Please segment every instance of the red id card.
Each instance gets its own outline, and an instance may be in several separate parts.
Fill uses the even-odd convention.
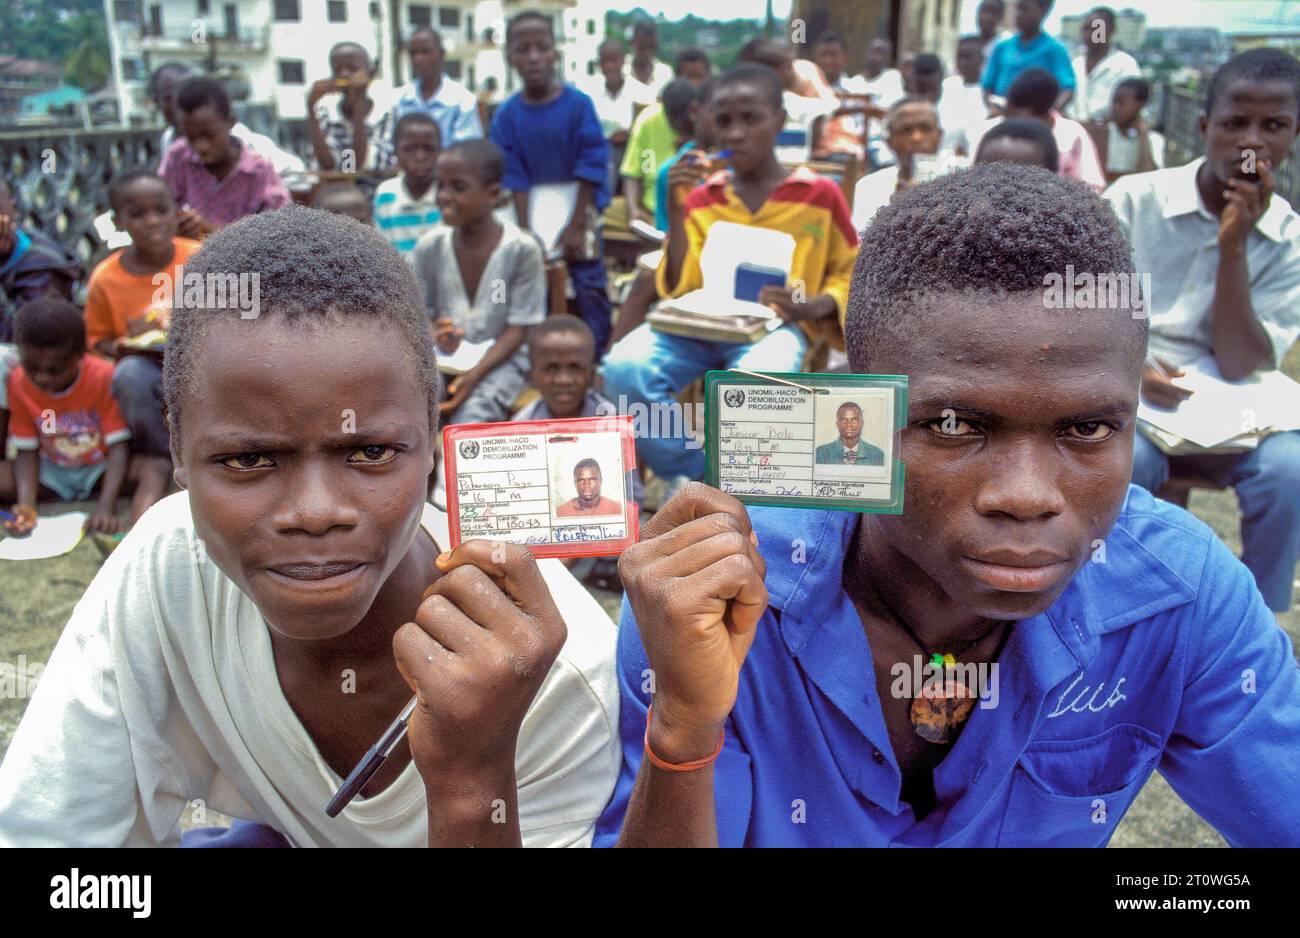
[[[490,539],[526,544],[536,557],[571,557],[616,555],[638,540],[639,509],[631,494],[636,469],[633,424],[631,415],[583,418],[448,425],[443,430],[445,478],[451,542],[453,549],[466,539]]]

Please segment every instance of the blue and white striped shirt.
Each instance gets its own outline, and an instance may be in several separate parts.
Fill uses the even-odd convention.
[[[415,199],[406,189],[404,173],[380,184],[375,192],[373,214],[375,224],[383,236],[397,249],[405,255],[409,255],[422,235],[441,223],[441,214],[436,202],[436,185],[431,185],[421,198]]]

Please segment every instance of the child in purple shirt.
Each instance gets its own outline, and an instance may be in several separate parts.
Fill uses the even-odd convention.
[[[254,152],[230,132],[235,123],[229,98],[223,87],[212,78],[198,77],[185,81],[176,93],[176,108],[184,138],[171,143],[157,171],[167,183],[178,206],[178,234],[200,240],[214,229],[246,215],[278,209],[292,200],[270,161]]]

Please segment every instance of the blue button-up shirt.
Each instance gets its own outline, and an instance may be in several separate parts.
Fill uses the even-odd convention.
[[[1266,608],[1250,574],[1204,523],[1132,486],[1124,509],[1107,538],[1047,612],[1016,623],[999,659],[997,691],[974,709],[959,739],[933,773],[937,804],[919,823],[900,795],[902,776],[886,731],[868,638],[840,577],[858,515],[849,512],[749,509],[766,565],[770,602],[744,666],[715,779],[719,842],[732,846],[1104,846],[1143,785],[1157,767],[1187,803],[1235,845],[1300,846],[1300,674],[1289,639]],[[617,837],[642,755],[651,676],[635,620],[625,600],[618,649],[624,765],[613,798],[598,826],[597,845],[610,845]]]

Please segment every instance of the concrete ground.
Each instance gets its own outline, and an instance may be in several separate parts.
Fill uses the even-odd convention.
[[[100,566],[104,554],[89,537],[67,555],[49,560],[26,562],[0,562],[0,664],[17,665],[22,655],[28,663],[46,661],[77,599]],[[1187,807],[1158,774],[1147,784],[1117,830],[1111,846],[1225,846],[1221,837]],[[1212,527],[1235,552],[1240,552],[1237,505],[1233,492],[1193,491],[1188,508]],[[5,751],[25,707],[26,700],[0,696],[0,755]],[[1280,617],[1280,624],[1300,648],[1300,608],[1294,607]],[[597,591],[597,599],[616,622],[621,598],[620,594]],[[1295,346],[1284,364],[1284,371],[1300,380],[1300,345]]]

